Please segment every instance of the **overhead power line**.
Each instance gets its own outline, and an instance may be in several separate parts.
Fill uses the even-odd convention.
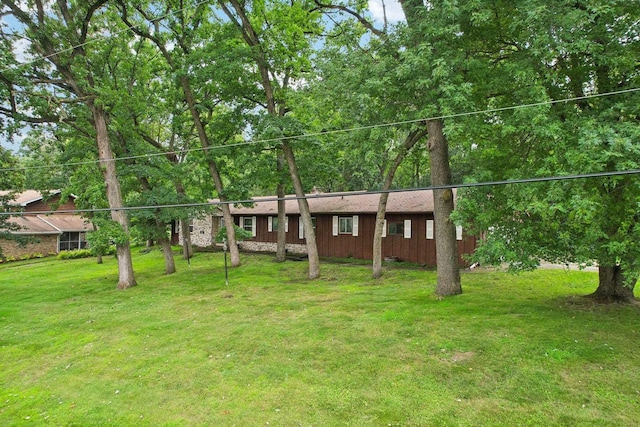
[[[565,103],[637,92],[640,91],[640,87],[602,93],[580,96],[518,105],[442,115],[424,118],[347,128],[273,138],[251,140],[237,143],[223,145],[157,152],[131,156],[119,157],[107,161],[113,162],[149,158],[178,154],[184,154],[192,152],[204,152],[258,144],[279,143],[284,140],[293,141],[309,138],[388,127],[419,123],[434,120],[441,120],[485,114],[489,114],[513,110]],[[48,165],[4,168],[0,168],[0,172],[4,172],[24,170],[36,170],[60,168],[100,163],[106,161],[95,160]]]
[[[102,208],[48,211],[14,212],[0,212],[0,216],[47,215],[56,213],[75,214],[120,211],[128,211],[177,208],[189,208],[238,204],[246,204],[295,200],[304,199],[310,200],[342,197],[346,195],[353,196],[361,196],[377,194],[421,191],[432,190],[454,189],[484,187],[546,182],[621,176],[634,175],[640,174],[640,169],[630,169],[632,170],[603,172],[557,176],[490,181],[475,183],[467,183],[400,189],[353,192],[322,193],[302,196],[288,196],[283,198],[273,197],[267,197],[257,200],[251,199],[227,201],[215,201],[194,203],[135,206],[129,206],[118,208]]]

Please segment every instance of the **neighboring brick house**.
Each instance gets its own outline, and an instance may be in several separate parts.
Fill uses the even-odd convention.
[[[308,201],[314,224],[319,255],[325,257],[373,259],[373,238],[379,195],[362,192],[309,194]],[[386,211],[382,250],[384,257],[431,266],[436,266],[436,258],[432,190],[390,192]],[[275,252],[277,237],[277,203],[274,197],[255,197],[253,207],[231,207],[236,225],[252,233],[253,238],[240,243],[240,247],[245,250]],[[287,250],[291,253],[306,253],[304,234],[297,200],[286,200],[287,218],[285,224]],[[213,237],[222,223],[220,214],[194,220],[191,231],[192,241],[195,246],[209,246],[213,244]],[[477,240],[464,234],[461,227],[457,227],[458,250],[463,264],[462,254],[472,254],[477,245]]]
[[[10,216],[8,221],[21,228],[10,233],[15,235],[29,237],[31,241],[24,246],[20,246],[16,241],[0,239],[0,245],[4,257],[12,257],[17,258],[34,254],[50,255],[58,253],[63,250],[81,249],[86,247],[86,232],[91,230],[91,224],[81,216],[71,212],[76,209],[75,202],[75,196],[69,196],[66,200],[60,201],[61,191],[51,191],[46,196],[35,190],[28,190],[16,194],[9,204],[9,208],[16,211],[16,215]],[[5,191],[0,191],[0,196],[6,197],[11,192]]]

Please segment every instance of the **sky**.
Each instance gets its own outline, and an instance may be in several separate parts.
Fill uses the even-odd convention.
[[[383,22],[385,14],[386,12],[387,23],[393,24],[404,20],[404,15],[402,11],[401,6],[397,0],[369,0],[368,4],[371,15],[376,22],[381,23]],[[25,133],[14,135],[13,142],[8,141],[5,136],[0,134],[0,144],[1,146],[10,150],[16,152],[20,149],[20,143],[25,137]],[[21,50],[20,46],[16,46],[17,51]],[[2,18],[5,24],[7,23],[6,18]]]
[[[405,19],[404,15],[402,11],[400,3],[396,0],[369,0],[368,4],[371,13],[374,20],[378,22],[382,22],[384,17],[383,6],[383,1],[386,11],[387,19],[390,24],[396,23]]]

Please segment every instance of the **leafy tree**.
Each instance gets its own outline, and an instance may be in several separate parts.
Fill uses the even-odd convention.
[[[0,190],[18,190],[22,189],[25,181],[23,171],[20,164],[20,159],[10,151],[1,146],[0,147]]]
[[[152,42],[161,54],[174,77],[177,86],[180,90],[180,96],[187,106],[198,139],[203,149],[207,151],[205,158],[209,172],[221,202],[229,199],[219,166],[211,149],[217,143],[211,130],[216,125],[208,120],[221,117],[217,113],[220,102],[220,95],[218,87],[223,81],[223,76],[212,80],[212,75],[202,76],[210,71],[216,77],[216,72],[226,74],[230,72],[229,67],[225,67],[223,61],[215,62],[215,55],[208,57],[204,55],[214,46],[218,47],[213,40],[220,35],[219,30],[224,28],[206,3],[193,1],[190,6],[181,1],[167,1],[160,7],[152,2],[146,5],[138,2],[131,4],[125,0],[118,3],[122,19],[138,36]],[[240,257],[232,230],[228,237],[230,243],[232,267],[240,266]],[[223,219],[229,227],[233,222],[228,204],[222,204]],[[221,127],[226,131],[225,139],[232,139],[238,132],[238,128]],[[166,25],[166,32],[161,25]],[[224,46],[225,40],[220,42]],[[215,67],[221,65],[220,70]]]
[[[640,52],[639,11],[631,2],[611,2],[581,1],[551,4],[538,2],[505,5],[498,11],[499,25],[486,23],[496,40],[502,40],[503,52],[495,53],[496,63],[500,70],[509,74],[500,80],[488,76],[487,85],[502,88],[495,92],[491,102],[497,107],[529,99],[537,101],[576,98],[573,102],[557,103],[543,107],[516,110],[484,117],[485,123],[479,127],[476,181],[620,171],[640,168],[640,152],[637,147],[640,120],[639,97],[637,91],[604,97],[609,92],[637,89],[640,83],[637,59]],[[599,267],[599,285],[593,296],[600,301],[630,301],[640,270],[639,232],[637,207],[640,200],[640,190],[633,176],[559,181],[543,184],[497,186],[468,192],[460,214],[477,230],[490,230],[476,258],[486,264],[506,262],[515,270],[535,268],[541,260],[556,262],[596,262]]]
[[[108,39],[101,38],[104,33],[114,29],[100,24],[96,17],[104,11],[106,0],[83,2],[60,1],[53,3],[37,0],[21,3],[10,0],[1,0],[0,15],[10,16],[16,23],[14,31],[2,33],[2,44],[12,48],[3,53],[2,70],[1,80],[7,95],[1,113],[17,123],[32,123],[55,122],[62,125],[74,127],[92,138],[96,144],[107,195],[113,220],[119,223],[126,233],[129,228],[128,218],[123,209],[123,199],[119,184],[109,132],[109,112],[101,101],[100,90],[100,69],[94,66],[109,47]],[[136,285],[128,241],[117,245],[119,275],[118,288],[124,289]],[[28,65],[20,64],[12,47],[19,38],[27,41],[27,52],[33,59]],[[89,40],[93,42],[90,50],[85,47]]]
[[[10,221],[10,213],[13,209],[11,206],[14,196],[10,190],[20,189],[20,185],[22,177],[17,169],[18,165],[18,160],[10,151],[0,146],[0,236],[0,240],[10,240],[14,241],[18,239],[16,235],[12,233],[20,229]],[[1,245],[0,247],[0,258],[4,259]]]
[[[294,151],[290,139],[292,135],[289,125],[293,122],[285,117],[291,108],[288,99],[293,90],[292,85],[302,80],[310,67],[310,57],[314,35],[320,33],[320,15],[309,11],[305,2],[282,2],[276,1],[269,4],[258,2],[240,2],[236,0],[220,3],[220,7],[239,32],[249,49],[248,58],[253,62],[248,66],[256,68],[254,85],[262,89],[256,105],[265,110],[270,120],[280,132],[282,137],[281,143],[282,157],[288,166],[294,190],[297,197],[306,240],[309,266],[309,278],[313,279],[318,277],[320,273],[319,256],[310,212]],[[284,203],[279,203],[278,217],[284,223]],[[279,245],[284,243],[284,233],[279,233]],[[278,186],[279,197],[283,196],[283,186]],[[277,164],[283,164],[281,159]]]

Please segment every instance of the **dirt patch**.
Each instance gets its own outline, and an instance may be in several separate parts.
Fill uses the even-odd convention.
[[[475,355],[475,353],[471,351],[467,351],[469,352],[456,352],[451,356],[450,360],[452,363],[456,363],[465,362],[472,359]]]

